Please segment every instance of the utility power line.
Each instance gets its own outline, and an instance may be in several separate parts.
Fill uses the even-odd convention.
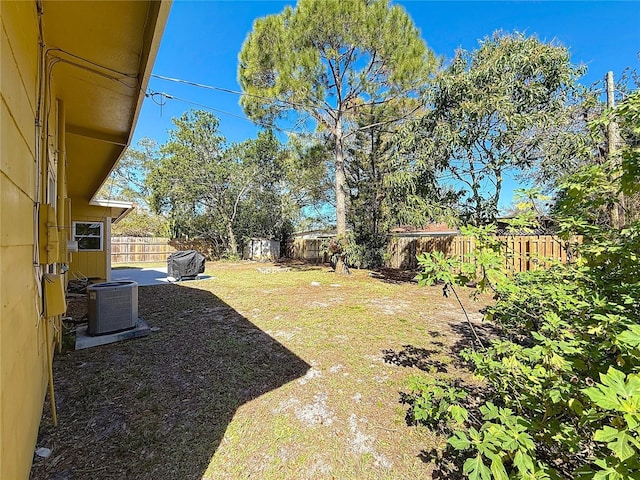
[[[307,108],[313,108],[313,106],[305,104],[283,100],[276,98],[263,96],[235,90],[201,83],[188,80],[170,77],[154,74],[152,74],[151,77],[166,81],[193,86],[199,88],[207,89],[240,96],[247,96],[269,101],[272,102],[276,102],[292,106]]]
[[[286,129],[270,123],[252,120],[244,116],[238,114],[213,107],[197,102],[186,99],[164,92],[157,92],[150,90],[145,95],[153,101],[153,102],[162,107],[162,106],[166,105],[166,101],[162,100],[174,100],[191,105],[195,106],[226,115],[244,120],[249,122],[254,123],[266,128],[270,128],[276,130],[296,135],[302,133],[292,130]],[[305,133],[311,133],[307,128]],[[160,97],[160,101],[156,100],[156,97]]]

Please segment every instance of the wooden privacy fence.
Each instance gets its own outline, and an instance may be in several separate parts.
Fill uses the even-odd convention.
[[[170,244],[170,239],[159,237],[111,237],[111,261],[112,263],[165,262],[170,254],[178,250]]]
[[[474,251],[476,247],[475,238],[456,235],[393,235],[388,238],[385,266],[391,268],[410,270],[415,270],[418,266],[416,256],[426,252],[441,252],[450,257],[455,257],[462,261],[468,261],[468,255]],[[568,260],[567,250],[561,241],[556,237],[549,235],[539,236],[502,236],[496,237],[506,244],[504,252],[505,266],[514,272],[522,272],[544,267],[547,259],[559,260],[564,263]],[[322,252],[323,239],[311,238],[296,238],[288,245],[288,255],[292,258],[323,262],[328,260]],[[581,243],[582,237],[574,237],[570,243]]]
[[[214,241],[203,238],[196,238],[194,239],[170,239],[170,245],[176,250],[195,250],[202,254],[208,260],[212,260],[220,257],[220,253],[219,246]]]
[[[427,236],[391,235],[388,240],[385,267],[408,270],[415,270],[418,266],[416,256],[426,252],[441,252],[457,258],[461,261],[466,261],[468,254],[472,253],[476,247],[474,238],[456,235],[444,236]],[[198,251],[208,259],[217,258],[218,254],[216,246],[213,242],[203,239],[184,240],[155,237],[111,237],[111,263],[165,262],[168,256],[175,251],[193,249]],[[567,263],[568,255],[565,246],[558,238],[550,235],[537,236],[502,236],[496,237],[505,243],[505,266],[514,272],[522,272],[545,267],[547,258]],[[323,262],[328,262],[328,256],[321,251],[326,238],[295,238],[287,247],[287,255],[292,258]],[[569,243],[580,243],[583,237],[576,236]]]
[[[217,257],[217,250],[215,245],[211,241],[204,239],[173,239],[158,237],[111,237],[111,263],[130,263],[165,262],[170,254],[180,250],[188,250],[192,249],[201,253],[209,260]]]
[[[287,246],[287,256],[294,259],[299,259],[322,262],[328,262],[328,255],[323,252],[323,243],[327,239],[309,238],[294,238]]]
[[[418,237],[404,236],[390,236],[387,246],[387,267],[411,270],[418,268],[416,256],[424,253],[441,252],[450,257],[455,257],[462,262],[468,261],[468,255],[474,251],[476,247],[475,237],[453,236],[438,237],[422,236]],[[530,236],[501,236],[495,237],[505,244],[504,253],[505,267],[514,272],[523,272],[545,267],[550,259],[564,263],[568,262],[568,253],[564,243],[559,239],[551,235],[532,235]],[[569,243],[573,244],[582,242],[582,237],[575,236]]]

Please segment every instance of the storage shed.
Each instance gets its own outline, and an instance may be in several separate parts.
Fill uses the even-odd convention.
[[[243,258],[247,260],[266,261],[277,261],[280,257],[280,242],[275,240],[264,238],[253,238],[248,240],[244,247]]]

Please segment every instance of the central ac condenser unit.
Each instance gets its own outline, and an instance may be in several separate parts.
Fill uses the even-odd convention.
[[[138,284],[133,281],[116,281],[91,285],[87,287],[88,305],[88,326],[87,333],[92,336],[101,335],[135,328],[138,320]]]

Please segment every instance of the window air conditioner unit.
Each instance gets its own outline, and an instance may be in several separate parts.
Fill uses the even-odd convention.
[[[88,305],[88,328],[87,333],[92,336],[101,335],[135,328],[138,320],[138,286],[136,282],[130,281],[117,281],[91,285],[87,287]]]

